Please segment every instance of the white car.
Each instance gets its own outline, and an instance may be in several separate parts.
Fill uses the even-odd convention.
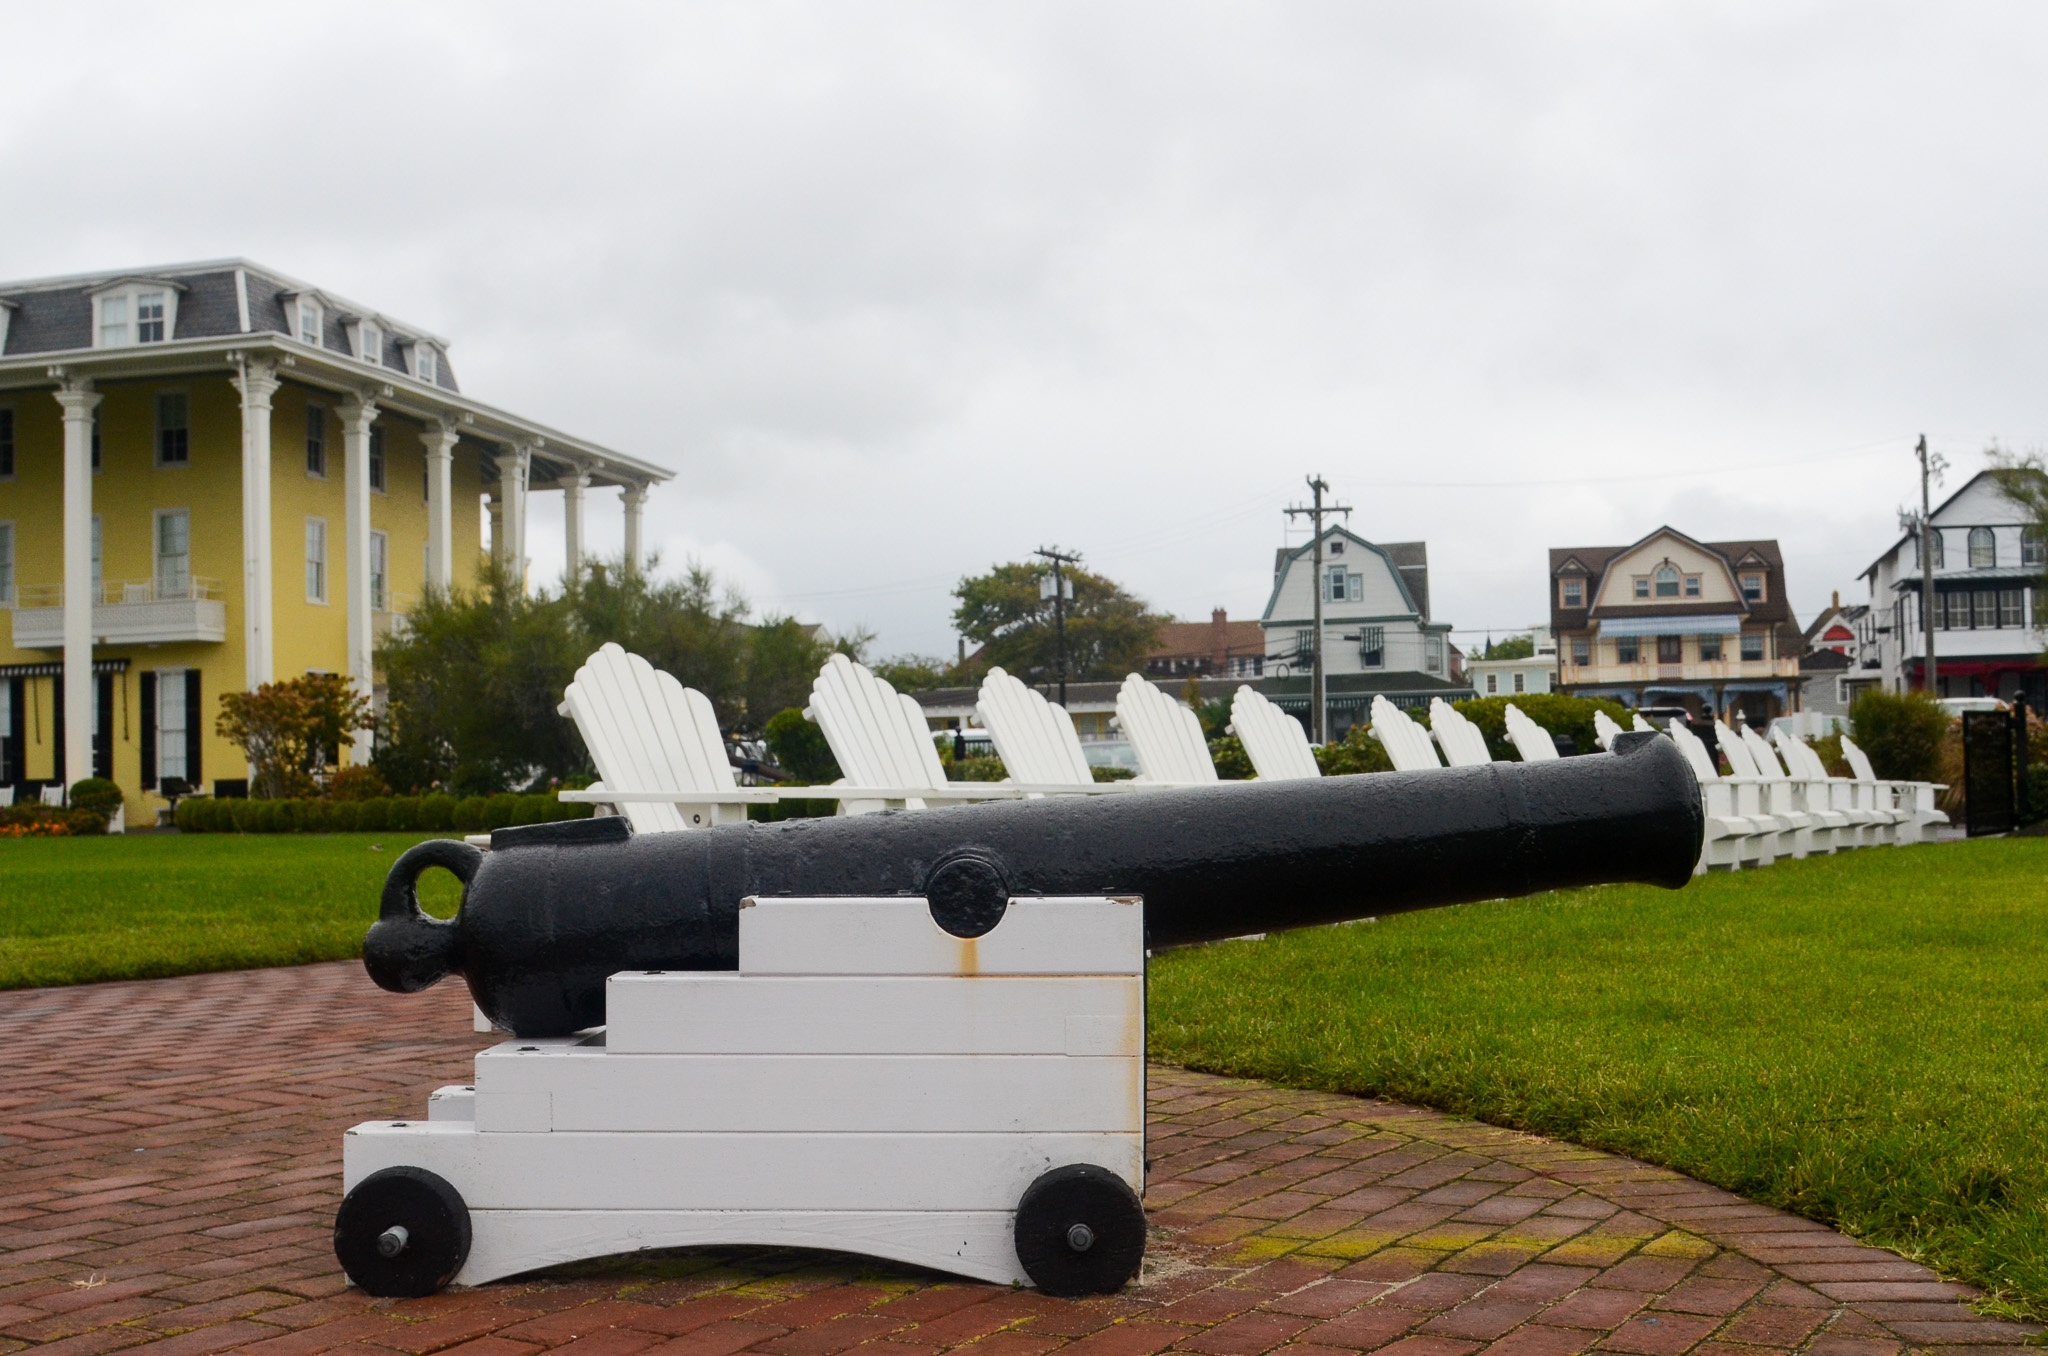
[[[1957,717],[1966,712],[2003,711],[2009,710],[2007,703],[1990,697],[1937,698],[1937,703],[1945,713],[1952,717]]]

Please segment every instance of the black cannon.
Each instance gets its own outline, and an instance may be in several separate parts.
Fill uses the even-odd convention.
[[[1012,897],[1134,894],[1143,898],[1147,945],[1155,948],[1595,883],[1685,884],[1699,855],[1704,822],[1696,780],[1670,740],[1639,733],[1618,739],[1615,755],[1438,771],[1149,791],[634,836],[623,819],[604,818],[496,831],[489,854],[447,839],[420,844],[394,864],[364,950],[367,970],[382,988],[411,993],[460,972],[485,1015],[520,1037],[562,1035],[603,1023],[606,977],[623,970],[732,970],[737,964],[737,909],[745,897],[924,895],[938,924],[957,937],[977,937],[997,925]],[[415,885],[422,872],[437,865],[455,873],[467,887],[456,918],[436,921],[418,906]]]

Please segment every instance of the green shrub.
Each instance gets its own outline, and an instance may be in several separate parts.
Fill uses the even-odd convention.
[[[420,809],[420,798],[410,796],[400,796],[389,798],[386,814],[386,827],[393,831],[411,831],[417,829]]]
[[[513,817],[519,807],[521,797],[511,793],[499,793],[486,798],[482,827],[486,832],[509,826],[514,822]]]
[[[1092,766],[1090,770],[1092,775],[1092,780],[1097,783],[1107,783],[1134,779],[1138,774],[1133,769],[1117,766]]]
[[[828,785],[843,775],[819,726],[803,716],[801,710],[790,708],[777,713],[767,721],[764,732],[766,741],[778,765],[787,776],[803,785]]]
[[[470,796],[462,799],[455,804],[450,827],[455,831],[467,834],[484,831],[485,827],[487,800],[482,796]]]
[[[186,833],[194,833],[206,831],[201,822],[203,818],[202,806],[206,804],[205,798],[187,796],[179,801],[172,821],[180,831]]]
[[[113,781],[97,778],[86,778],[75,783],[68,789],[68,808],[89,812],[98,817],[103,826],[123,804],[124,796],[120,788]]]
[[[281,800],[256,801],[260,808],[257,820],[258,831],[266,833],[290,832],[292,814],[289,802]]]
[[[357,827],[360,808],[365,802],[330,802],[325,809],[328,832],[353,832]]]
[[[1873,687],[1860,694],[1850,710],[1853,741],[1864,751],[1879,778],[1925,781],[1941,780],[1938,774],[1944,744],[1952,719],[1925,692],[1889,693]]]
[[[248,833],[260,831],[259,822],[263,803],[252,799],[243,798],[232,801],[230,812],[234,829],[239,832]]]
[[[1209,750],[1219,778],[1225,780],[1251,780],[1257,775],[1240,739],[1234,735],[1223,735],[1209,740]]]
[[[517,797],[508,823],[517,826],[528,825],[545,822],[553,800],[552,796],[545,794],[524,794]]]
[[[1506,735],[1505,708],[1511,703],[1554,737],[1570,737],[1578,754],[1599,753],[1594,720],[1595,713],[1603,711],[1626,730],[1632,724],[1629,709],[1608,699],[1579,697],[1556,693],[1525,693],[1516,695],[1472,699],[1454,704],[1454,709],[1480,727],[1485,736],[1489,752],[1495,760],[1519,761],[1519,755]]]
[[[195,806],[195,823],[198,831],[205,832],[226,833],[234,831],[233,808],[232,801],[208,797],[196,797],[181,803],[180,810],[188,803]]]
[[[415,827],[422,832],[447,832],[454,828],[455,799],[443,794],[430,794],[420,798]]]
[[[390,801],[388,797],[373,797],[355,803],[357,807],[356,831],[361,832],[383,831],[389,828],[388,820]]]

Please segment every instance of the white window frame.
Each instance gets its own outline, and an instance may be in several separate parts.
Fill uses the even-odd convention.
[[[2038,528],[2031,527],[2022,528],[2021,541],[2021,563],[2023,567],[2038,568],[2048,564],[2048,537],[2044,537]]]
[[[1439,673],[1443,672],[1445,651],[1443,639],[1438,636],[1426,636],[1424,640],[1424,672]]]
[[[431,344],[421,341],[413,344],[413,374],[417,380],[428,385],[436,385],[438,381],[438,359],[436,351]]]
[[[317,348],[324,348],[324,329],[325,319],[324,308],[316,298],[308,295],[300,295],[294,299],[292,320],[294,336],[301,342]]]
[[[390,611],[389,566],[389,540],[387,531],[373,530],[369,535],[369,584],[371,609],[376,612]]]
[[[1760,603],[1768,601],[1768,576],[1765,570],[1758,568],[1741,570],[1737,576],[1738,592],[1746,603]],[[1753,577],[1757,580],[1757,589],[1755,597],[1750,596],[1748,586],[1745,581]]]
[[[1683,586],[1683,576],[1676,566],[1667,562],[1656,569],[1653,573],[1653,597],[1676,599],[1682,596]],[[1667,594],[1664,590],[1668,583],[1669,590]]]
[[[158,598],[189,598],[192,592],[191,547],[191,511],[185,508],[155,509],[152,515],[152,586]],[[165,522],[172,519],[183,519],[184,525],[183,577],[176,588],[167,588],[164,573],[163,531]]]
[[[156,768],[159,784],[167,777],[189,782],[188,756],[192,714],[186,707],[186,668],[155,669],[157,698],[156,725]],[[165,716],[173,706],[179,713],[175,730]],[[171,734],[176,734],[174,758],[169,752],[173,745]]]
[[[328,539],[326,519],[309,515],[305,520],[305,586],[306,600],[309,604],[326,605],[329,600]]]
[[[1966,540],[1970,569],[1997,568],[1996,534],[1990,527],[1979,526],[1971,529]],[[1982,549],[1983,563],[1979,565],[1980,545]]]
[[[356,328],[356,357],[371,365],[380,367],[384,366],[383,353],[384,334],[380,326],[371,320],[359,321]]]
[[[1498,695],[1498,675],[1489,671],[1485,676],[1487,696]]]
[[[1362,626],[1359,633],[1359,651],[1361,668],[1378,670],[1386,667],[1387,642],[1384,626]],[[1377,648],[1372,647],[1377,639]]]
[[[1560,582],[1559,596],[1561,608],[1577,609],[1584,606],[1585,587],[1586,581],[1581,577],[1574,576],[1562,578]],[[1577,594],[1576,600],[1572,595]]]
[[[154,283],[137,281],[99,291],[92,295],[92,347],[96,349],[123,348],[171,341],[176,335],[179,289],[168,283]],[[140,299],[146,295],[160,295],[163,307],[161,336],[150,340],[140,339]],[[120,319],[110,321],[107,314],[109,301],[118,304]],[[107,331],[114,323],[121,327],[119,335],[109,337]]]
[[[1762,632],[1742,632],[1738,644],[1738,662],[1751,663],[1768,661],[1766,638]],[[1753,659],[1748,652],[1753,642],[1757,653]]]
[[[1526,676],[1524,672],[1518,670],[1513,673],[1513,689],[1516,694],[1523,694],[1526,689]]]

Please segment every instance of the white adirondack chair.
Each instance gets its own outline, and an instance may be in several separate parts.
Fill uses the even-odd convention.
[[[1894,828],[1903,817],[1879,805],[1875,796],[1865,794],[1854,779],[1831,776],[1816,752],[1803,740],[1794,735],[1781,723],[1773,727],[1771,739],[1790,771],[1807,779],[1809,786],[1825,787],[1831,808],[1848,816],[1855,846],[1877,846],[1892,842]]]
[[[1832,795],[1824,780],[1817,784],[1802,773],[1793,771],[1783,764],[1769,742],[1754,729],[1745,725],[1741,732],[1742,742],[1763,775],[1768,778],[1783,778],[1793,789],[1792,793],[1800,807],[1811,817],[1813,831],[1812,850],[1831,853],[1851,849],[1857,845],[1854,825],[1849,816],[1833,808]]]
[[[7,808],[13,806],[16,789],[13,785],[0,786],[0,808]]]
[[[774,792],[738,786],[709,699],[614,643],[606,643],[588,658],[566,690],[560,712],[575,721],[602,780],[585,791],[561,792],[561,800],[616,805],[637,832],[666,832],[744,820],[746,804],[773,801]]]
[[[1859,784],[1875,787],[1882,806],[1889,799],[1890,808],[1907,814],[1895,828],[1895,841],[1901,844],[1914,844],[1927,841],[1928,831],[1936,825],[1947,824],[1950,819],[1935,805],[1935,793],[1945,788],[1935,783],[1881,779],[1877,777],[1867,755],[1845,734],[1840,742],[1845,759],[1849,762]]]
[[[1505,707],[1505,716],[1508,738],[1515,747],[1522,761],[1527,762],[1557,760],[1560,756],[1551,733],[1522,712],[1512,702]]]
[[[1371,705],[1372,720],[1371,733],[1383,745],[1396,769],[1402,772],[1438,769],[1444,766],[1427,731],[1383,695],[1375,695]]]
[[[1779,841],[1790,850],[1778,854],[1803,859],[1816,849],[1815,818],[1805,812],[1790,780],[1773,764],[1773,770],[1768,772],[1760,766],[1749,747],[1733,727],[1723,724],[1718,742],[1736,783],[1753,785],[1758,791],[1760,809],[1783,824],[1784,834]],[[1823,841],[1817,850],[1830,851],[1823,828]]]
[[[1484,765],[1493,761],[1482,731],[1441,697],[1431,699],[1429,725],[1448,765],[1455,767]]]
[[[1605,711],[1595,711],[1594,722],[1596,734],[1596,742],[1603,751],[1611,751],[1612,740],[1625,731]]]
[[[1632,713],[1632,724],[1631,728],[1633,732],[1659,733],[1654,725],[1639,713]]]
[[[1141,770],[1138,781],[1158,785],[1193,785],[1216,783],[1219,779],[1196,713],[1133,672],[1125,678],[1117,699],[1117,723],[1131,743]]]
[[[813,685],[811,701],[803,713],[819,725],[844,776],[831,792],[840,798],[842,814],[868,813],[887,808],[921,809],[933,804],[1016,798],[1020,790],[1009,784],[953,782],[947,780],[921,707],[912,699],[843,654],[831,654]]]
[[[1127,782],[1096,783],[1068,712],[1001,668],[993,666],[980,685],[977,710],[1014,785],[1026,795],[1115,793],[1131,785]]]
[[[1311,779],[1322,776],[1305,731],[1300,723],[1250,686],[1240,686],[1233,695],[1231,732],[1240,739],[1260,781]]]
[[[1672,718],[1669,734],[1693,770],[1701,788],[1706,820],[1702,854],[1694,874],[1702,874],[1710,868],[1740,869],[1743,865],[1766,866],[1773,863],[1778,827],[1776,821],[1768,817],[1741,814],[1739,789],[1723,778],[1704,744],[1680,719]]]

